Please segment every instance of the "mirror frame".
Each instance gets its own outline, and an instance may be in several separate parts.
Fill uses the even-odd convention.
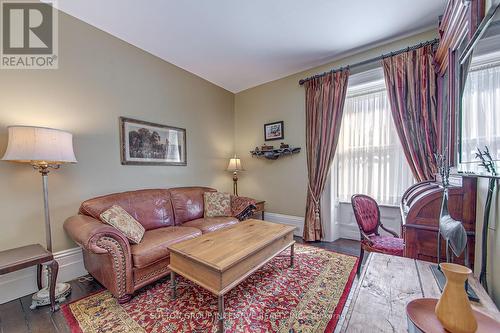
[[[472,55],[475,47],[479,42],[486,31],[495,15],[500,11],[500,0],[494,0],[491,6],[483,19],[461,53],[460,54],[456,63],[456,79],[461,80],[463,69],[464,71],[463,65]],[[456,87],[456,92],[453,94],[458,106],[457,111],[457,120],[455,126],[455,130],[457,134],[456,143],[456,152],[455,154],[457,165],[464,164],[475,164],[480,162],[466,162],[462,161],[461,147],[462,143],[462,115],[463,111],[462,98],[463,88],[465,85],[458,84]]]
[[[482,21],[479,25],[477,29],[460,55],[459,60],[459,65],[463,64],[472,53],[474,48],[481,38],[485,32],[487,27],[490,25],[491,21],[496,14],[500,7],[500,0],[495,0],[486,14]]]
[[[440,42],[435,54],[435,69],[441,81],[438,81],[439,100],[438,113],[437,118],[439,122],[439,129],[440,133],[438,151],[447,156],[451,166],[457,166],[456,155],[457,157],[458,141],[457,136],[458,98],[459,88],[456,83],[456,79],[458,74],[458,65],[460,53],[459,48],[470,40],[485,15],[486,0],[448,0],[443,16],[440,19],[438,31],[440,38]]]

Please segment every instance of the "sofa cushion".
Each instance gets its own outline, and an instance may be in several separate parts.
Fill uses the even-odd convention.
[[[204,217],[208,218],[209,217],[227,217],[232,216],[231,205],[231,195],[227,193],[217,192],[204,192]]]
[[[112,207],[105,211],[100,215],[101,219],[112,226],[120,231],[128,238],[131,243],[137,244],[141,241],[145,232],[144,227],[129,214],[121,207],[114,204]]]
[[[168,246],[181,241],[194,238],[202,235],[202,232],[198,229],[190,227],[185,227],[176,226],[172,227],[167,227],[146,231],[140,244],[130,246],[131,250],[133,266],[137,268],[143,268],[157,261],[169,256]]]
[[[193,227],[198,229],[202,231],[203,234],[215,231],[239,223],[238,219],[231,217],[212,217],[210,218],[202,218],[187,222],[184,223],[183,226],[188,227]]]
[[[175,224],[179,225],[185,222],[204,217],[204,199],[203,194],[206,192],[214,192],[217,190],[206,187],[181,187],[179,188],[175,188],[169,189],[171,196],[172,204],[175,216]]]
[[[80,207],[80,213],[102,221],[99,215],[114,205],[120,206],[139,222],[147,230],[174,225],[174,215],[170,197],[170,191],[162,189],[150,189],[134,191],[122,192],[94,198],[83,202]]]

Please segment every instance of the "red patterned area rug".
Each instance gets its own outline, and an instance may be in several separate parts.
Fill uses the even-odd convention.
[[[295,267],[290,269],[288,257],[277,257],[249,277],[225,296],[225,332],[249,332],[253,333],[276,332],[333,332],[336,326],[354,280],[358,258],[296,243]],[[128,304],[119,305],[109,292],[103,291],[63,306],[63,313],[72,332],[95,333],[162,332],[168,333],[179,332],[217,332],[217,298],[209,292],[184,279],[179,278],[176,301],[171,299],[169,279],[165,279],[139,291]]]

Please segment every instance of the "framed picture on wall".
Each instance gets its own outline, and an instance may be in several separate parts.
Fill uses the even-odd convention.
[[[120,117],[121,164],[126,165],[160,165],[183,166],[187,166],[186,135],[186,129],[175,127],[152,123],[128,118]]]
[[[277,121],[279,122],[268,123],[264,125],[264,129],[265,141],[279,140],[284,139],[284,122],[282,121]]]

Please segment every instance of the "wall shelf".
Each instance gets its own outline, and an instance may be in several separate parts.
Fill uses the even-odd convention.
[[[256,150],[250,151],[250,152],[253,158],[254,157],[263,158],[271,160],[275,160],[281,157],[296,154],[300,152],[302,148],[298,147],[294,147],[296,148],[283,148],[268,150]]]

